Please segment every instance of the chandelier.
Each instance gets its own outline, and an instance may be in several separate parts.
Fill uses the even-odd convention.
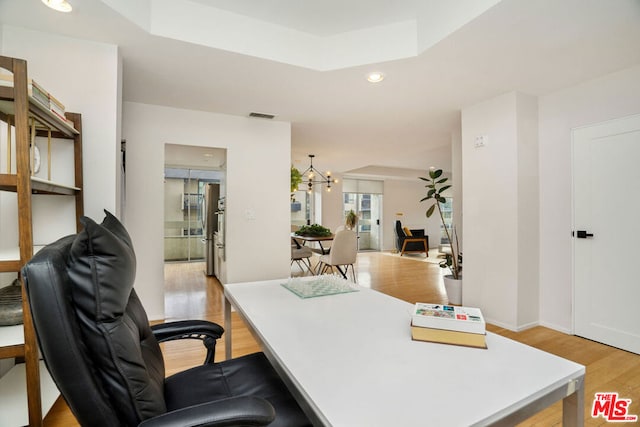
[[[327,184],[327,191],[330,192],[332,183],[337,183],[337,180],[332,179],[331,172],[327,172],[325,176],[313,166],[313,159],[316,155],[310,154],[308,156],[310,159],[310,165],[302,174],[302,176],[307,178],[307,190],[309,193],[313,191],[314,184]]]

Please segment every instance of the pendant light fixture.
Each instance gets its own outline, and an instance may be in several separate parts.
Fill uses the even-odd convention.
[[[313,190],[314,184],[327,184],[327,191],[330,192],[332,183],[337,183],[337,180],[331,178],[331,172],[327,171],[326,175],[324,175],[313,166],[313,158],[316,156],[313,154],[309,154],[310,161],[310,165],[301,175],[307,179],[307,190],[310,194]]]

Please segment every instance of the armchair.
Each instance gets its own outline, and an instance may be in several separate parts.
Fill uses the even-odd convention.
[[[60,391],[81,425],[108,426],[309,426],[309,422],[263,353],[257,353],[217,363],[213,361],[216,341],[225,331],[216,323],[200,320],[190,320],[150,326],[145,311],[133,287],[136,265],[135,255],[129,235],[117,219],[106,211],[106,217],[101,225],[85,217],[81,220],[85,228],[78,234],[65,237],[39,251],[22,270],[36,333],[45,362]],[[203,364],[165,378],[165,366],[158,342],[185,338],[201,340],[208,352]]]
[[[423,252],[428,256],[429,245],[428,240],[428,235],[425,235],[424,229],[409,229],[410,235],[407,234],[400,221],[396,220],[395,224],[396,242],[396,247],[401,256],[407,252]]]

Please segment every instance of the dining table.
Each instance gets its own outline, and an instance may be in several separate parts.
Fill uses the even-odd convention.
[[[325,255],[329,253],[330,247],[325,248],[322,243],[325,242],[332,241],[336,235],[332,234],[327,236],[317,236],[299,235],[295,233],[291,233],[291,238],[298,244],[305,246],[307,242],[317,242],[320,248],[310,248],[315,252],[321,255]]]

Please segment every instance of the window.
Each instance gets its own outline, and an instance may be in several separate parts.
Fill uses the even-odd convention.
[[[445,197],[446,201],[445,203],[440,203],[440,207],[444,220],[445,225],[450,233],[453,222],[453,201],[451,197]],[[440,225],[441,231],[440,244],[448,244],[449,242],[447,237],[447,233],[442,225]]]

